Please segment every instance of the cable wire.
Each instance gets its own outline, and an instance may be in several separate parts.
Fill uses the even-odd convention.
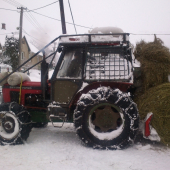
[[[41,14],[34,11],[30,11],[33,12],[39,15],[49,18],[54,20],[61,21],[61,20],[54,18]],[[75,25],[80,27],[92,29],[92,28],[80,25],[76,24]],[[67,22],[65,23],[73,25],[73,23]]]
[[[39,32],[41,30],[42,32],[42,27],[35,21],[37,20],[33,20],[35,19],[30,15],[28,13],[24,13],[24,17],[38,30]]]
[[[61,21],[61,20],[54,18],[41,14],[34,11],[33,11],[30,10],[26,12],[33,12],[37,14],[48,18],[51,19],[59,21]],[[66,21],[67,24],[74,25],[76,26],[85,28],[92,29],[91,27],[88,27],[80,25],[67,22]],[[19,3],[16,1],[15,1],[15,5],[13,6],[17,7],[18,6],[16,4],[20,4],[22,7],[23,5]],[[5,1],[8,3],[8,1],[11,1],[9,0],[2,0]]]
[[[74,19],[72,13],[71,6],[69,0],[68,0],[69,8],[70,8],[70,12],[72,17],[73,23],[75,30],[75,31],[77,35],[76,25],[75,27]]]
[[[45,46],[46,43],[43,43],[42,40],[40,40],[36,38],[29,34],[23,29],[23,32],[34,39],[34,41],[37,41],[44,46]]]
[[[45,32],[43,33],[47,34],[42,27],[31,13],[28,13],[27,17],[27,21],[28,19],[29,21],[33,26],[39,30],[41,30],[41,32]],[[2,0],[16,7],[21,6],[25,7],[24,6],[24,5],[14,0]],[[31,21],[32,18],[33,21]],[[26,15],[25,16],[26,18]]]
[[[42,41],[34,37],[29,34],[23,29],[23,32],[29,36],[33,38],[38,41],[42,42]]]
[[[2,0],[16,7],[19,6],[17,5],[23,6],[23,5],[14,0]],[[130,33],[128,34],[135,35],[170,35],[169,33],[165,34],[166,33],[160,34],[155,33],[145,34],[147,33],[143,34],[134,33]],[[61,20],[47,16],[36,12],[32,10],[30,10],[26,12],[33,12],[37,14],[48,18],[51,19],[59,21],[61,21]],[[69,24],[85,28],[93,29],[90,27],[88,27],[80,25],[67,22],[65,23]],[[17,11],[17,10],[2,8],[0,8],[0,9],[13,11]],[[54,3],[58,2],[56,1],[54,2],[52,3]],[[50,3],[49,5],[45,5],[47,6],[51,5]],[[40,8],[42,8],[41,6]],[[34,10],[36,10],[35,8]]]
[[[24,13],[24,16],[33,26],[34,27],[39,30],[39,28],[31,19],[27,14],[28,13]]]
[[[161,34],[157,33],[159,34],[155,33],[152,33],[148,34],[150,33],[146,34],[147,33],[143,34],[131,33],[128,34],[135,35],[170,35],[170,34],[166,33],[168,34],[163,33],[165,34]]]
[[[8,9],[4,8],[0,8],[0,9],[12,11],[16,11],[17,12],[19,10]]]
[[[40,31],[45,33],[46,34],[50,35],[44,30],[44,29],[39,23],[33,15],[32,13],[28,13],[28,14],[37,25],[38,26]],[[49,36],[49,37],[50,37],[51,36]]]
[[[24,5],[20,3],[15,0],[9,0],[11,1],[17,5],[17,6],[21,6],[26,8],[26,6],[24,6]]]
[[[2,0],[9,4],[16,7],[18,6],[14,3],[8,0]]]
[[[59,1],[56,1],[52,3],[38,8],[31,10],[30,10],[27,12],[33,11],[44,8],[53,4]]]

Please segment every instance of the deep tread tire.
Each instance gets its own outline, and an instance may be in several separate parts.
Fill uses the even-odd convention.
[[[100,87],[100,88],[92,90],[91,90],[86,94],[82,95],[77,103],[77,106],[74,112],[74,124],[78,135],[85,145],[90,147],[104,149],[121,149],[126,148],[129,144],[133,143],[133,141],[135,138],[138,128],[139,120],[139,116],[136,104],[132,101],[132,100],[128,95],[128,94],[122,92],[118,89],[112,89],[109,87]],[[90,129],[90,122],[89,124],[90,116],[90,112],[98,105],[102,104],[103,102],[103,105],[109,105],[107,104],[113,105],[121,110],[122,120],[123,124],[121,127],[121,131],[116,137],[115,135],[111,136],[114,133],[108,132],[110,133],[106,133],[104,138],[100,138],[100,135],[104,134],[100,132],[99,136],[94,133]],[[112,131],[118,131],[118,129],[114,130]],[[108,134],[108,139],[107,137]]]
[[[10,145],[23,144],[25,140],[29,137],[29,133],[31,132],[32,126],[31,117],[28,111],[24,109],[24,107],[15,102],[11,102],[13,103],[4,103],[0,105],[0,144],[3,145]],[[8,130],[9,128],[9,132]]]

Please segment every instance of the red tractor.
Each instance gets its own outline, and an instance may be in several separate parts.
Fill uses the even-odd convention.
[[[3,85],[3,102],[0,106],[0,145],[13,144],[22,144],[28,137],[32,127],[45,127],[50,120],[55,127],[59,127],[53,122],[61,122],[61,126],[66,122],[73,122],[78,135],[85,145],[95,148],[106,148],[110,149],[125,148],[134,141],[139,125],[139,116],[137,106],[132,100],[133,90],[133,70],[132,57],[129,39],[129,33],[120,33],[112,34],[94,34],[72,35],[66,35],[60,36],[55,39],[29,59],[27,62],[45,49],[52,43],[59,40],[58,47],[55,51],[41,61],[41,82],[28,82],[26,81],[21,84],[14,86],[7,84]],[[52,75],[51,79],[48,79],[48,74],[49,64],[45,61],[50,56],[54,59],[56,53],[60,53],[60,57]],[[25,61],[17,70],[21,68],[26,63]]]

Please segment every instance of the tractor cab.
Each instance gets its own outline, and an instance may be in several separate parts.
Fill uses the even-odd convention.
[[[104,83],[108,83],[112,86],[116,85],[117,86],[122,86],[120,90],[127,91],[132,81],[132,73],[133,69],[132,62],[131,50],[129,46],[128,35],[130,34],[122,33],[120,35],[96,34],[91,35],[63,36],[60,37],[59,45],[58,49],[62,50],[60,56],[52,77],[50,81],[51,83],[51,100],[65,105],[69,105],[71,101],[75,96],[76,94],[81,88],[84,83],[88,84],[89,89],[92,85],[95,86],[99,86]]]

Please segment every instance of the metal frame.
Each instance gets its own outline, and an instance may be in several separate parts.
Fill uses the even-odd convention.
[[[114,34],[81,34],[65,35],[59,36],[57,37],[49,43],[35,54],[22,64],[16,69],[1,80],[0,79],[0,83],[4,80],[6,79],[12,74],[17,71],[23,66],[36,56],[41,52],[42,52],[50,45],[56,41],[62,38],[63,37],[73,37],[88,36],[88,42],[83,42],[83,44],[91,44],[96,43],[91,41],[92,38],[90,37],[94,36],[98,36],[113,35],[113,36],[116,35],[122,35],[123,37],[123,41],[108,41],[103,43],[120,43],[120,42],[127,43],[128,47],[129,45],[129,41],[127,40],[126,39],[127,34],[129,37],[129,33],[116,33]],[[59,49],[60,46],[65,45],[77,44],[81,44],[81,42],[76,42],[74,43],[60,43],[56,51],[45,58],[46,59],[53,55],[54,54],[53,58],[54,60],[54,57],[56,53]],[[27,69],[28,70],[23,71],[24,73],[29,70],[43,61],[43,60],[39,62],[32,66]],[[101,43],[103,42],[95,42],[97,43]],[[51,60],[51,64],[52,62],[53,60]],[[53,80],[53,77],[52,78]]]

